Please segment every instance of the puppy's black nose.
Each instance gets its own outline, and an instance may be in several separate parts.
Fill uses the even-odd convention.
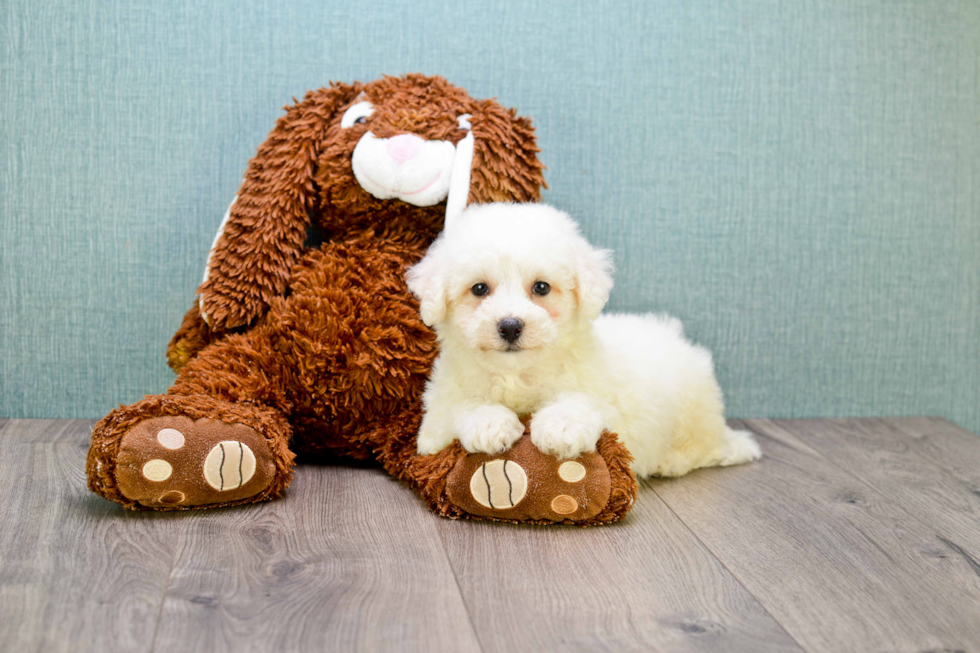
[[[505,318],[498,323],[498,332],[501,338],[510,343],[514,343],[520,336],[523,330],[523,322],[515,318]]]

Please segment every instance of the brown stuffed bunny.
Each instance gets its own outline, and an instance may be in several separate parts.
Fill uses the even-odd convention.
[[[438,514],[519,521],[601,523],[620,519],[632,505],[636,487],[625,448],[609,433],[602,437],[597,452],[579,458],[586,479],[567,480],[558,472],[558,461],[535,450],[527,436],[503,456],[468,455],[457,443],[431,457],[417,455],[415,437],[421,416],[421,394],[437,349],[434,334],[424,326],[404,279],[406,269],[418,261],[444,225],[468,203],[538,200],[544,182],[531,122],[491,100],[478,101],[441,78],[407,74],[363,84],[331,84],[289,107],[250,163],[243,182],[211,250],[199,296],[168,348],[168,360],[179,376],[168,392],[112,411],[94,427],[87,468],[91,491],[133,509],[194,509],[257,502],[281,496],[291,478],[295,453],[378,460],[388,471],[415,488]],[[319,246],[309,240],[312,231],[319,233]]]

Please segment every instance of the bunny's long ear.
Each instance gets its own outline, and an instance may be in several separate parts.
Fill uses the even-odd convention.
[[[529,118],[518,117],[514,109],[505,109],[491,99],[477,102],[477,110],[473,112],[470,121],[474,138],[474,150],[468,203],[511,202],[530,202],[540,200],[541,188],[547,188],[543,175],[544,167],[535,155],[541,150],[537,147],[534,129]]]
[[[264,313],[273,299],[285,291],[291,269],[301,253],[310,220],[309,213],[316,201],[315,169],[325,131],[337,109],[354,99],[361,92],[361,85],[333,84],[329,87],[308,93],[302,101],[290,106],[249,163],[242,186],[228,213],[209,255],[204,280],[198,290],[202,315],[213,330],[219,331],[247,324]]]

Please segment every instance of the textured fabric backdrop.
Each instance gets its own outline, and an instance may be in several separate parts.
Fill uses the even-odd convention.
[[[165,390],[172,378],[163,349],[193,296],[211,239],[250,158],[289,99],[326,83],[414,71],[443,75],[478,97],[494,96],[534,118],[548,171],[547,201],[579,217],[593,242],[615,249],[618,272],[612,310],[667,311],[682,318],[690,335],[713,350],[731,416],[820,416],[934,413],[980,431],[980,4],[972,0],[630,2],[481,3],[399,2],[124,2],[7,0],[0,23],[0,413],[8,417],[99,417],[116,404]]]

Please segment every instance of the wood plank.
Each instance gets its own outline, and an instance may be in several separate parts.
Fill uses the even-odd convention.
[[[588,529],[569,527],[541,527],[466,521],[440,523],[439,529],[484,651],[628,651],[801,651],[792,638],[701,544],[653,492],[644,491],[629,516],[619,524]]]
[[[755,421],[765,456],[759,463],[734,468],[701,470],[679,479],[656,480],[649,483],[686,525],[807,651],[834,651],[973,649],[980,638],[980,594],[972,580],[964,577],[961,561],[935,556],[936,532],[910,516],[896,502],[828,460],[790,432],[770,422],[763,428]]]
[[[751,421],[768,455],[760,464],[722,470],[704,470],[681,479],[650,482],[625,524],[594,529],[528,527],[437,519],[409,491],[377,469],[302,466],[287,501],[198,513],[130,513],[87,492],[83,464],[93,420],[0,420],[0,650],[246,650],[374,648],[484,650],[801,650],[795,642],[812,651],[972,649],[980,627],[980,438],[940,419],[902,418],[882,420]]]
[[[476,651],[480,649],[435,528],[437,520],[409,490],[380,470],[304,465],[299,468],[285,500],[189,515],[179,548],[155,646],[158,651],[232,651],[323,650]]]
[[[928,417],[884,418],[880,421],[908,436],[910,444],[920,455],[942,467],[955,477],[968,484],[975,493],[980,497],[980,436],[942,418]]]
[[[76,443],[84,440],[86,448],[90,440],[92,428],[98,420],[84,419],[11,419],[0,425],[0,440],[16,444],[41,443],[55,443],[59,442]]]
[[[789,431],[834,463],[900,504],[907,513],[932,528],[935,533],[934,547],[928,554],[943,557],[953,555],[961,559],[962,572],[961,583],[980,590],[980,494],[977,483],[958,478],[943,464],[929,458],[929,453],[961,468],[979,482],[980,468],[962,464],[971,457],[980,464],[980,438],[971,434],[964,439],[957,457],[950,454],[957,449],[949,428],[959,428],[938,419],[920,421],[922,442],[906,433],[890,420],[874,419],[811,420],[773,421],[776,426]],[[748,421],[749,427],[767,431],[770,423],[763,421]]]
[[[84,465],[91,424],[89,420],[61,420],[59,424],[38,420],[10,420],[0,436],[0,550],[0,650],[95,651],[150,650],[177,540],[178,524],[165,514],[133,514],[90,493],[86,486]]]

